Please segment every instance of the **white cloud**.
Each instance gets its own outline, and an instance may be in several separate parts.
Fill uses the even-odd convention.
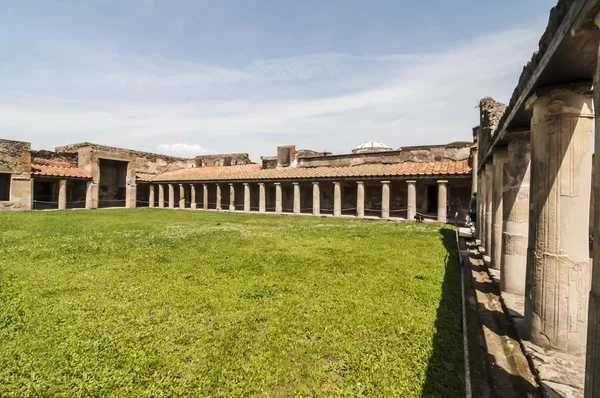
[[[27,140],[45,148],[77,141],[88,141],[187,156],[211,152],[249,152],[253,158],[273,153],[278,144],[296,144],[300,147],[345,152],[361,142],[373,139],[385,142],[394,147],[471,139],[471,129],[477,122],[476,103],[487,94],[507,102],[516,83],[521,69],[535,49],[542,26],[533,26],[479,37],[458,47],[434,54],[386,54],[372,57],[343,54],[317,54],[281,59],[256,60],[238,69],[153,58],[147,59],[76,46],[69,51],[63,48],[55,65],[45,65],[34,77],[11,75],[0,79],[0,137]],[[207,150],[195,142],[202,142],[215,150]],[[74,64],[64,63],[64,59],[78,59]]]
[[[160,144],[156,147],[159,152],[164,154],[185,157],[194,157],[200,155],[215,154],[219,152],[209,149],[205,148],[198,144],[178,143],[174,144]]]

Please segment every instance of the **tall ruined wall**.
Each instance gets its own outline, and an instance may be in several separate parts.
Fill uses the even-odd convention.
[[[486,97],[481,100],[479,105],[480,113],[480,121],[478,145],[479,149],[478,151],[479,161],[478,163],[481,167],[481,162],[482,158],[491,146],[494,138],[499,126],[500,121],[504,114],[507,106],[499,102],[490,97]]]
[[[248,153],[235,153],[231,154],[226,154],[204,155],[198,156],[194,159],[197,167],[208,167],[244,165],[251,164],[252,162],[249,157]]]
[[[55,152],[44,150],[39,150],[37,151],[31,151],[31,159],[32,163],[36,164],[45,165],[61,165],[73,167],[77,167],[78,163],[78,153],[60,152]]]
[[[195,159],[190,159],[156,154],[140,151],[131,150],[86,143],[56,147],[56,152],[62,153],[67,152],[76,152],[78,155],[78,167],[91,175],[94,182],[99,182],[100,178],[99,165],[99,159],[104,159],[122,161],[128,162],[127,175],[127,184],[135,184],[136,178],[136,174],[157,174],[195,166]]]
[[[0,173],[11,173],[10,186],[10,196],[9,201],[4,201],[0,202],[0,210],[22,210],[31,209],[31,179],[30,175],[31,167],[31,144],[27,142],[14,141],[8,140],[0,140]]]

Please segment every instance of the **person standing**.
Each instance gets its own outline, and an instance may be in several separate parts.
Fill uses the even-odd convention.
[[[472,197],[469,203],[469,216],[470,220],[469,225],[472,225],[474,228],[477,221],[477,200],[476,195],[478,194],[475,192]]]

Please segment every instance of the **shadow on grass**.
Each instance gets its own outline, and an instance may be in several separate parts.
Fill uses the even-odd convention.
[[[461,301],[461,268],[458,260],[455,233],[452,229],[443,229],[439,231],[442,236],[442,241],[448,252],[442,288],[442,296],[437,311],[435,326],[436,330],[433,340],[433,350],[428,363],[425,382],[422,389],[422,397],[465,397],[465,379],[463,349]]]

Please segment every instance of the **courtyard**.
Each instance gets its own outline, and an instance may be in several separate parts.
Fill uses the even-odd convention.
[[[460,271],[457,259],[453,227],[430,224],[156,209],[55,212],[0,212],[0,396],[199,396],[224,397],[352,396],[451,397],[464,395],[464,371],[461,320]]]

